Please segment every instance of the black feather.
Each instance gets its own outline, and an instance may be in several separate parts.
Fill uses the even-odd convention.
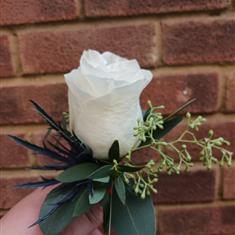
[[[49,157],[55,160],[57,160],[63,162],[68,162],[68,159],[62,156],[57,153],[45,148],[43,148],[39,146],[32,144],[27,141],[24,140],[20,138],[15,136],[9,135],[9,137],[15,141],[17,143],[24,146],[25,147],[29,149],[38,154],[44,155]]]
[[[42,177],[41,176],[42,180],[43,181],[31,182],[21,184],[17,184],[16,187],[19,188],[23,188],[32,189],[42,187],[44,188],[49,186],[58,184],[60,182],[54,179],[49,179]]]
[[[34,106],[36,110],[43,119],[48,123],[51,128],[55,130],[69,142],[71,143],[75,142],[75,140],[71,134],[71,133],[64,129],[58,124],[54,121],[54,119],[49,116],[44,110],[42,107],[32,100],[30,100],[33,105]]]
[[[47,164],[49,165],[36,166],[30,167],[30,169],[37,170],[64,170],[72,166],[69,164]]]
[[[37,220],[32,224],[27,228],[30,228],[34,226],[43,222],[44,221],[56,211],[62,204],[56,204],[46,215],[42,217]]]

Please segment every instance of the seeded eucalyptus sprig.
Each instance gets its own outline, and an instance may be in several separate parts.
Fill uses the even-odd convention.
[[[138,120],[136,129],[134,127],[135,134],[138,138],[138,140],[126,157],[126,164],[131,165],[133,153],[139,150],[148,148],[154,150],[156,154],[160,157],[160,161],[155,161],[151,160],[145,164],[141,170],[137,172],[124,174],[125,182],[128,183],[132,180],[134,192],[142,198],[144,198],[152,193],[156,193],[158,191],[153,187],[158,180],[158,174],[163,171],[167,172],[169,175],[173,173],[179,174],[183,170],[187,170],[193,166],[192,156],[190,148],[197,146],[199,150],[198,155],[200,156],[199,160],[203,163],[203,165],[209,169],[215,164],[231,166],[233,153],[226,149],[225,147],[230,145],[230,143],[222,137],[217,138],[213,138],[214,134],[213,130],[209,130],[208,136],[200,139],[196,137],[194,132],[200,130],[201,125],[207,120],[201,116],[194,118],[193,119],[190,113],[186,114],[187,125],[180,135],[180,136],[172,140],[161,138],[164,131],[164,135],[168,133],[165,127],[171,130],[169,127],[169,119],[163,117],[163,115],[157,110],[164,108],[163,106],[154,107],[149,100],[149,108],[147,111],[143,121]],[[170,119],[174,123],[171,127],[177,125],[180,119],[175,116]],[[219,153],[220,157],[215,157],[215,152]]]

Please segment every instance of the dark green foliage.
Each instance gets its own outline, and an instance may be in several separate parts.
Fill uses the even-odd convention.
[[[40,218],[44,218],[49,214],[49,216],[45,219],[39,222],[40,227],[44,235],[56,235],[60,233],[71,221],[73,217],[74,208],[75,208],[79,194],[71,198],[65,202],[63,203],[54,205],[54,201],[58,201],[58,198],[62,199],[65,193],[65,190],[62,190],[59,192],[55,190],[49,193],[42,206],[40,212]],[[50,213],[51,211],[54,213]]]
[[[103,229],[105,233],[107,233],[109,229],[111,217],[112,199],[112,193],[109,193],[111,194],[106,194],[102,202],[103,212]],[[112,188],[110,186],[111,192],[112,192]]]
[[[76,200],[76,202],[73,212],[73,217],[79,216],[87,212],[89,209],[91,205],[89,203],[89,194],[87,189],[85,187],[79,194]]]
[[[126,201],[126,192],[125,185],[123,181],[121,176],[120,176],[116,178],[114,182],[114,186],[117,194],[121,202],[125,205]]]
[[[112,171],[112,165],[106,165],[102,166],[94,171],[94,172],[89,175],[89,178],[92,179],[98,179],[106,177],[111,175]]]
[[[94,204],[98,203],[99,202],[104,198],[106,191],[106,186],[104,185],[97,185],[93,187],[92,193],[89,194],[89,201],[91,205]]]
[[[191,99],[177,109],[168,116],[165,119],[164,117],[163,129],[158,128],[154,131],[153,136],[156,139],[160,139],[166,135],[167,134],[180,123],[183,119],[182,117],[178,115],[180,112],[197,100],[194,98],[192,99]],[[145,111],[143,111],[143,119],[145,122],[147,118],[151,111],[151,108],[150,108]],[[148,144],[149,140],[148,138],[146,141],[141,143],[140,146],[142,146]]]
[[[114,191],[112,203],[112,227],[114,230],[116,235],[156,235],[156,225],[155,220],[156,218],[154,212],[154,208],[151,197],[144,199],[144,200],[129,192],[127,192],[126,203],[124,206],[117,195]]]
[[[144,167],[140,166],[134,166],[136,167],[132,166],[128,166],[122,165],[123,166],[119,166],[119,171],[122,172],[136,172],[142,169]]]
[[[108,156],[110,161],[113,162],[113,160],[116,160],[118,163],[120,159],[120,155],[119,144],[118,140],[115,140],[111,146],[109,150]]]
[[[156,131],[154,131],[153,136],[156,139],[160,139],[167,134],[180,123],[183,119],[181,116],[175,116],[165,121],[163,125],[163,129],[156,129]]]
[[[97,169],[99,169],[99,165],[98,165],[94,163],[81,163],[81,164],[71,167],[62,172],[61,174],[56,177],[57,180],[64,183],[74,182],[83,180],[88,179],[91,174]]]

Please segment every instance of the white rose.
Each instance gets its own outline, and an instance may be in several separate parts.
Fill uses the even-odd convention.
[[[64,76],[68,87],[70,122],[70,127],[78,137],[92,149],[95,158],[107,158],[109,148],[110,148],[115,139],[119,141],[121,155],[126,155],[133,145],[138,140],[134,136],[134,130],[133,129],[136,125],[138,119],[142,120],[142,113],[139,100],[140,95],[142,91],[152,79],[152,73],[147,70],[141,69],[136,60],[128,60],[118,56],[110,52],[105,52],[102,54],[93,50],[83,51],[80,62],[80,66]]]

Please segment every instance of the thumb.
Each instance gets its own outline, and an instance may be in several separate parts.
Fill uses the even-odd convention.
[[[102,208],[100,205],[96,205],[90,209],[87,213],[79,217],[74,219],[70,225],[60,234],[62,235],[88,235],[96,229],[102,224],[103,220],[103,213]]]

